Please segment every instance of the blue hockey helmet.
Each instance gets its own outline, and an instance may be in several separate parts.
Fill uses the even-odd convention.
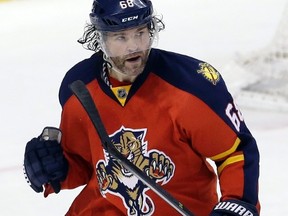
[[[118,31],[146,24],[152,21],[153,9],[152,2],[149,0],[94,0],[92,8],[92,12],[90,14],[90,20],[92,24],[96,27],[98,31]]]

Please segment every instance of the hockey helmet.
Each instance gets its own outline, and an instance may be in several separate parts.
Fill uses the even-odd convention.
[[[146,24],[152,21],[153,9],[151,0],[94,0],[92,8],[92,12],[90,14],[90,20],[92,24],[96,27],[98,31],[109,31],[113,32]]]

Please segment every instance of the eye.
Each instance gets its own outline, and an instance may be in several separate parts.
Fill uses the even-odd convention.
[[[144,31],[140,31],[138,32],[137,32],[136,36],[139,37],[140,37],[146,33]]]
[[[116,40],[121,41],[125,41],[126,40],[125,36],[118,36],[117,35]]]
[[[128,144],[129,149],[134,149],[135,145],[135,142],[132,142]]]
[[[122,152],[122,147],[119,145],[115,145],[115,148],[120,152]]]

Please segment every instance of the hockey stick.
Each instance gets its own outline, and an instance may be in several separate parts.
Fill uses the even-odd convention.
[[[112,143],[100,117],[100,115],[92,98],[88,90],[83,82],[79,80],[72,83],[69,87],[73,93],[77,98],[80,102],[86,111],[92,122],[101,140],[103,148],[111,155],[117,160],[128,170],[132,173],[140,180],[151,189],[171,206],[175,209],[181,214],[185,216],[194,216],[183,204],[178,201],[154,181],[143,172],[136,166],[124,157],[115,147]]]

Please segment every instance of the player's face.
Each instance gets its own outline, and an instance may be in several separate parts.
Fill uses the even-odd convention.
[[[151,42],[152,42],[149,31],[146,25],[144,26],[138,27],[130,29],[124,31],[114,32],[106,32],[105,41],[105,51],[108,56],[112,61],[115,66],[124,74],[130,76],[136,76],[142,72],[148,59],[149,51],[151,47]]]

